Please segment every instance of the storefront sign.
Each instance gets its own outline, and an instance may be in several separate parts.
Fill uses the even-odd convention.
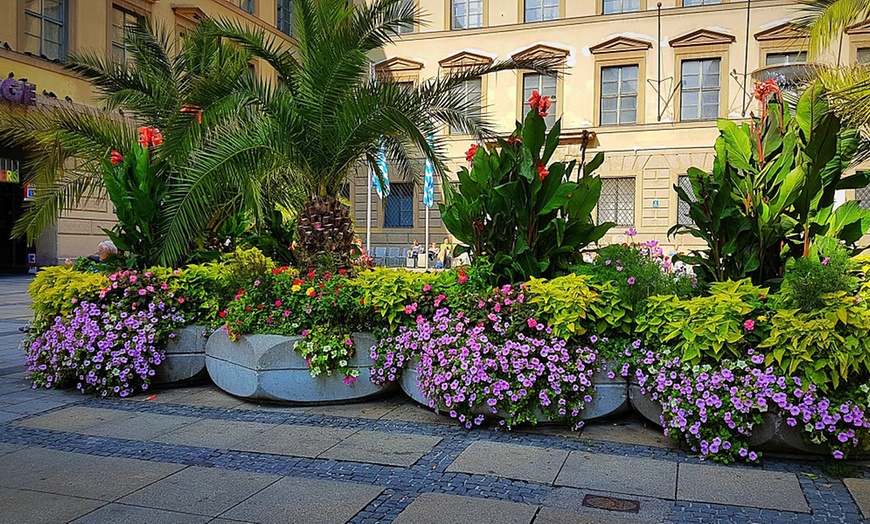
[[[0,99],[13,103],[27,105],[35,105],[36,101],[36,96],[35,85],[27,82],[22,82],[12,78],[5,78],[0,84]]]
[[[25,201],[29,201],[34,199],[35,195],[35,188],[33,187],[29,184],[25,183],[24,185],[23,183],[24,199]]]
[[[18,161],[4,158],[0,158],[0,182],[13,183],[20,183],[19,166]]]

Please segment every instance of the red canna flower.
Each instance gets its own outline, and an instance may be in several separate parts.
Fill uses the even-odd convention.
[[[540,180],[543,181],[549,173],[548,169],[543,164],[541,161],[538,161],[537,169],[539,174]]]
[[[477,144],[472,144],[466,153],[466,159],[469,163],[473,162],[473,157],[474,159],[475,154],[479,147]]]
[[[117,151],[116,150],[112,150],[110,154],[110,162],[114,165],[119,164],[117,163],[123,162],[123,158],[121,154]]]
[[[539,114],[542,118],[547,116],[547,113],[551,106],[550,96],[545,96],[541,98],[540,103],[538,107]]]
[[[537,110],[541,102],[541,96],[537,90],[533,90],[532,94],[528,100],[529,106],[533,109]]]
[[[161,132],[156,128],[144,126],[137,128],[140,134],[138,142],[142,147],[149,147],[158,146],[163,143],[163,138]]]
[[[766,100],[772,94],[780,92],[780,88],[775,79],[769,79],[763,82],[756,82],[753,94],[756,99],[760,101]]]

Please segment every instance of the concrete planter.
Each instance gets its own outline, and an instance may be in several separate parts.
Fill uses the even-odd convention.
[[[242,335],[237,342],[230,341],[222,330],[210,336],[206,345],[206,365],[209,374],[216,385],[230,394],[248,399],[295,403],[328,403],[361,400],[378,394],[388,389],[391,385],[377,386],[368,381],[372,362],[368,355],[370,349],[375,343],[375,337],[369,333],[353,333],[355,352],[349,365],[360,369],[359,379],[350,384],[344,384],[344,377],[339,375],[311,377],[305,359],[295,349],[295,343],[303,338],[274,335]]]
[[[168,342],[165,352],[165,359],[155,370],[155,374],[151,382],[153,386],[167,387],[191,384],[208,380],[208,375],[206,371],[205,353],[207,338],[203,336],[206,328],[202,326],[187,326],[175,332],[175,337]]]
[[[661,426],[661,417],[663,410],[660,402],[654,400],[649,392],[643,393],[636,377],[631,375],[628,381],[628,392],[630,405],[635,411],[654,424]]]
[[[627,380],[617,375],[614,379],[607,378],[607,371],[599,371],[594,374],[592,379],[595,386],[595,391],[592,402],[588,403],[578,416],[579,420],[590,420],[605,417],[625,409],[628,405]],[[419,363],[419,359],[412,359],[402,373],[400,384],[401,389],[411,398],[424,406],[429,407],[430,400],[419,387],[417,367]],[[478,414],[503,417],[507,414],[501,413],[493,414],[490,408],[482,405],[477,407],[472,411]],[[536,410],[535,415],[539,422],[548,422],[551,420],[543,413]]]

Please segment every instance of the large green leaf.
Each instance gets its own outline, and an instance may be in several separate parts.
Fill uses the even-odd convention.
[[[749,136],[742,128],[732,121],[724,119],[719,119],[717,123],[724,146],[728,162],[736,169],[747,171],[753,171],[754,169],[751,163],[752,159],[752,144]]]

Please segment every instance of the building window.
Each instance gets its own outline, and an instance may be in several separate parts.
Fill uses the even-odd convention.
[[[482,27],[483,23],[483,0],[451,0],[452,25],[452,29],[464,29]]]
[[[398,34],[406,34],[414,32],[414,24],[410,23],[401,24],[398,29]],[[415,7],[416,7],[416,0],[404,0],[401,2],[405,5],[409,5]]]
[[[288,35],[292,35],[292,0],[277,0],[277,28],[282,32]]]
[[[384,228],[413,228],[414,224],[414,183],[391,183],[390,188],[390,195],[385,199]]]
[[[482,79],[479,78],[466,81],[458,88],[464,103],[470,104],[470,108],[468,112],[471,117],[480,118],[482,113]],[[451,125],[450,130],[450,134],[462,134],[465,132],[461,128],[455,127]]]
[[[712,5],[721,4],[723,0],[683,0],[683,6],[695,6]]]
[[[552,76],[548,76],[535,73],[528,73],[523,75],[523,91],[524,113],[529,112],[528,101],[534,91],[538,91],[541,96],[550,96],[551,107],[547,115],[544,119],[549,128],[555,123],[558,110],[556,92],[557,94],[557,79]]]
[[[25,52],[52,60],[60,59],[64,55],[65,49],[65,25],[67,17],[67,8],[65,0],[26,0],[25,5]]]
[[[855,198],[859,203],[860,207],[866,209],[870,210],[870,185],[865,187],[856,189],[855,192]]]
[[[603,14],[610,14],[634,12],[640,11],[640,0],[603,0]]]
[[[719,114],[720,88],[720,59],[690,60],[683,61],[681,65],[681,103],[680,116],[681,120],[695,120],[716,119]]]
[[[677,208],[677,225],[693,225],[694,223],[690,216],[690,203],[684,201],[678,197]],[[696,202],[697,200],[688,174],[682,174],[678,176],[678,187],[684,190],[692,202]]]
[[[350,200],[351,194],[351,186],[349,182],[345,182],[339,186],[339,190],[338,193],[339,197],[346,200]]]
[[[634,226],[635,177],[621,177],[619,178],[602,178],[602,187],[598,207],[597,217],[599,223],[613,222],[618,226]]]
[[[767,66],[781,65],[785,65],[799,63],[806,63],[806,51],[796,51],[794,52],[779,52],[767,53],[765,58]]]
[[[870,48],[859,48],[857,51],[857,62],[863,64],[870,64]]]
[[[559,0],[525,0],[525,22],[532,22],[559,19]]]
[[[113,5],[112,32],[112,57],[114,62],[122,64],[127,64],[132,58],[130,49],[125,39],[128,28],[137,24],[142,20],[141,16]]]
[[[254,13],[254,0],[230,0],[231,3],[246,12],[250,14]]]
[[[638,74],[639,68],[638,64],[628,66],[606,67],[601,69],[601,84],[600,117],[601,125],[633,124],[637,122]]]

